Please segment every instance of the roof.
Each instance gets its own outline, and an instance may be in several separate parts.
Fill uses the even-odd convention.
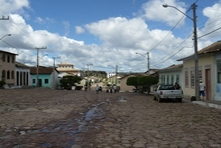
[[[52,74],[54,69],[53,67],[45,67],[39,66],[38,70],[38,74]],[[37,74],[37,68],[36,67],[32,67],[30,73],[33,74]]]
[[[170,66],[162,69],[158,70],[158,72],[167,71],[172,71],[176,69],[182,69],[183,68],[183,64],[180,64],[176,65],[174,64]]]
[[[198,54],[212,53],[216,52],[221,51],[221,40],[218,41],[204,48],[199,51],[198,50]]]
[[[1,50],[0,49],[0,54],[1,52],[4,53],[15,55],[19,55],[14,53],[13,53]]]
[[[212,44],[198,51],[198,55],[210,54],[213,53],[221,51],[221,40],[220,40],[216,42],[215,42]],[[178,60],[176,61],[181,61],[190,59],[194,58],[194,54],[193,54],[189,56]]]
[[[30,68],[30,67],[24,64],[20,63],[16,61],[16,63],[15,61],[16,67],[26,68]]]
[[[61,65],[69,66],[73,66],[73,64],[70,64],[66,62],[64,62],[56,65],[62,66]]]

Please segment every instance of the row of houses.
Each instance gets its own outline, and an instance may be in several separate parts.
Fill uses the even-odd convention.
[[[205,83],[206,87],[206,100],[217,100],[221,101],[221,41],[218,41],[198,51],[199,79]],[[174,84],[175,82],[179,83],[184,93],[184,96],[189,98],[195,95],[195,85],[200,85],[195,83],[195,74],[194,70],[195,62],[194,54],[187,57],[178,60],[184,63],[177,65],[172,65],[166,68],[162,69],[152,69],[147,73],[150,75],[157,75],[159,78],[159,83],[164,84]],[[11,53],[4,51],[0,51],[0,81],[3,80],[9,85],[21,86],[30,85],[36,85],[36,77],[37,71],[36,67],[29,67],[15,61],[16,57],[16,54]],[[44,86],[54,88],[58,83],[58,78],[68,74],[81,75],[81,71],[74,69],[73,64],[64,63],[60,63],[57,68],[53,67],[39,67],[38,71],[39,77],[39,86]],[[116,82],[119,87],[120,85],[121,91],[132,91],[134,87],[130,86],[126,86],[126,82],[129,77],[134,76],[134,74],[129,74],[127,75],[116,75],[109,78]]]
[[[205,82],[206,88],[205,90],[206,94],[205,100],[214,100],[221,101],[221,41],[218,41],[198,51],[198,60],[199,80],[202,80],[204,84]],[[178,61],[182,61],[182,64],[174,65],[161,69],[150,69],[150,71],[145,73],[149,73],[151,75],[157,75],[159,78],[159,84],[175,84],[176,81],[181,87],[186,98],[190,98],[195,95],[195,85],[199,85],[200,84],[195,84],[195,58],[194,54],[187,57],[180,59],[176,60]],[[132,91],[134,87],[130,86],[126,86],[126,82],[129,77],[135,76],[138,74],[130,74],[119,78],[119,86],[121,87],[121,91]],[[110,78],[114,79],[114,76]]]
[[[59,79],[65,75],[71,74],[74,75],[80,75],[80,72],[77,70],[73,68],[75,67],[71,64],[65,63],[58,64],[57,68],[53,67],[49,67],[39,66],[38,69],[35,67],[30,67],[21,63],[17,62],[16,61],[16,54],[5,51],[0,50],[0,81],[4,81],[9,86],[15,87],[30,86],[36,86],[37,84],[37,74],[38,76],[38,86],[43,87],[56,88],[58,87]]]

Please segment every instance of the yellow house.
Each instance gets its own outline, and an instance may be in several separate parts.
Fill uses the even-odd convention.
[[[0,81],[2,81],[2,80],[6,82],[6,84],[11,85],[15,85],[15,73],[16,67],[15,63],[16,57],[17,54],[12,53],[0,50]]]
[[[198,62],[199,68],[198,66],[199,72],[199,79],[200,81],[201,79],[206,86],[206,90],[205,88],[206,95],[205,99],[208,100],[220,100],[221,102],[221,41],[218,41],[198,51]],[[183,90],[184,96],[190,98],[191,96],[195,96],[195,80],[194,82],[195,76],[194,67],[195,63],[194,59],[194,55],[192,55],[179,60],[177,61],[183,61]]]

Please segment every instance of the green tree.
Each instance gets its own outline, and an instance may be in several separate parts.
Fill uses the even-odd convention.
[[[142,91],[147,91],[149,95],[150,89],[150,87],[153,85],[158,83],[158,77],[148,76],[139,76],[138,79],[138,84],[142,89]]]
[[[136,89],[137,91],[138,89],[142,92],[147,91],[149,95],[150,89],[150,87],[153,85],[158,83],[158,77],[148,76],[137,76],[135,77],[131,77],[127,79],[127,85],[134,86]]]
[[[77,76],[64,76],[61,80],[60,78],[61,87],[68,88],[68,87],[75,86],[75,83],[79,83],[82,79],[81,77]]]
[[[138,84],[138,77],[134,77],[136,76],[132,77],[129,77],[127,80],[126,84],[130,86],[134,86],[136,88],[135,92],[136,91],[139,89]]]

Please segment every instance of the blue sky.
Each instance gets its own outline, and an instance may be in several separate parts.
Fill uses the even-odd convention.
[[[221,26],[221,0],[215,0],[140,0],[57,0],[0,0],[0,16],[9,16],[11,20],[0,20],[0,37],[11,32],[12,36],[4,38],[0,43],[0,50],[4,50],[19,54],[16,61],[32,66],[36,65],[36,52],[35,47],[41,47],[45,46],[48,48],[40,51],[40,65],[45,66],[53,66],[53,57],[61,57],[56,59],[56,63],[66,62],[74,65],[76,69],[81,69],[86,68],[86,64],[93,63],[90,69],[97,70],[103,70],[109,72],[114,71],[113,66],[118,65],[119,71],[130,72],[143,72],[147,70],[147,60],[142,56],[149,52],[150,58],[150,68],[164,68],[173,64],[179,64],[178,59],[191,55],[194,51],[192,38],[193,22],[181,13],[172,8],[163,8],[162,5],[166,4],[174,6],[191,17],[193,13],[192,9],[188,10],[195,1],[197,8],[197,18],[198,36],[202,36],[215,30]],[[220,39],[220,29],[198,40],[198,46],[199,50]]]

